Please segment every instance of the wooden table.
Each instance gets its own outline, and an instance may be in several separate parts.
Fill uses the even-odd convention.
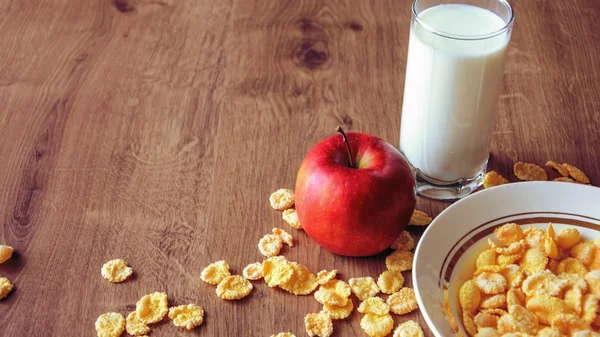
[[[291,230],[298,246],[282,251],[289,259],[303,263],[315,272],[337,267],[343,279],[369,275],[375,277],[385,269],[384,255],[368,258],[345,258],[320,249],[301,231],[292,230],[268,204],[268,195],[277,188],[294,186],[297,169],[306,152],[339,124],[350,130],[378,135],[396,146],[398,142],[411,1],[300,1],[110,0],[99,1],[55,0],[31,3],[7,0],[0,2],[0,243],[14,245],[17,256],[0,267],[0,275],[8,277],[17,287],[10,297],[0,302],[0,336],[93,336],[96,316],[111,310],[127,314],[142,295],[155,291],[167,291],[171,304],[200,303],[206,310],[205,324],[190,333],[174,328],[168,319],[154,327],[151,336],[267,336],[285,330],[305,337],[303,315],[322,309],[312,296],[297,297],[255,281],[252,295],[236,303],[217,299],[214,287],[199,281],[200,270],[213,261],[226,259],[236,274],[248,263],[262,260],[256,242],[275,225]],[[516,22],[509,52],[489,167],[516,181],[511,171],[515,160],[543,164],[549,159],[572,163],[586,172],[595,184],[600,184],[600,3],[596,0],[514,0]],[[131,281],[111,285],[100,276],[101,264],[118,256],[127,260],[137,272]],[[362,315],[355,311],[348,320],[335,322],[335,336],[366,336],[358,325]],[[417,207],[436,216],[448,203],[420,200]],[[425,328],[425,321],[416,312],[394,320],[416,319]],[[410,273],[405,272],[406,285],[410,286]]]

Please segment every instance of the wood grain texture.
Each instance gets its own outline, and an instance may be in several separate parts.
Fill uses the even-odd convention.
[[[321,309],[312,296],[297,297],[255,281],[255,292],[239,303],[217,300],[214,287],[200,282],[199,273],[208,263],[225,258],[237,274],[249,263],[262,260],[255,243],[275,225],[291,230],[298,246],[282,251],[289,259],[303,263],[315,272],[336,267],[344,278],[377,275],[385,269],[384,255],[368,258],[344,258],[319,249],[303,232],[290,229],[268,205],[268,195],[277,188],[294,186],[296,172],[305,153],[340,123],[348,130],[375,134],[397,146],[410,18],[410,2],[341,0],[324,1],[180,0],[54,0],[31,3],[9,0],[0,1],[0,243],[13,245],[18,254],[0,267],[0,274],[15,283],[15,292],[0,304],[0,336],[93,336],[95,317],[107,311],[130,312],[141,295],[154,291],[166,291],[172,304],[200,303],[206,310],[205,324],[191,332],[179,331],[166,320],[153,328],[152,336],[267,336],[285,330],[304,336],[303,316]],[[600,181],[600,3],[595,0],[513,0],[517,17],[509,52],[489,167],[516,181],[511,172],[515,160],[543,164],[548,159],[572,163],[586,172],[596,186]],[[115,286],[100,277],[101,264],[117,256],[126,259],[137,272],[132,280]],[[334,323],[336,336],[365,336],[359,326],[360,314],[355,311],[348,320]],[[449,204],[419,199],[418,208],[437,216]],[[395,318],[396,324],[410,317],[426,325],[418,313]],[[410,286],[410,273],[405,272],[406,284]]]

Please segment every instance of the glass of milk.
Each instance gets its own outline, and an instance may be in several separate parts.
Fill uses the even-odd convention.
[[[417,177],[417,193],[435,199],[457,199],[466,196],[481,186],[486,170],[499,93],[502,86],[503,73],[507,46],[510,38],[514,16],[511,6],[504,0],[415,0],[413,4],[401,122],[400,149],[410,163]]]

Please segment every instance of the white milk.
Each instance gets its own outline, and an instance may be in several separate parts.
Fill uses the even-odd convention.
[[[446,182],[452,182],[462,178],[472,178],[482,170],[488,158],[498,95],[501,87],[506,48],[510,35],[505,33],[491,38],[476,40],[462,40],[439,36],[425,29],[415,21],[411,27],[402,113],[400,148],[412,165],[429,177]],[[450,4],[428,8],[419,14],[419,18],[432,28],[445,34],[469,36],[489,34],[502,29],[506,24],[499,16],[488,10],[470,5]]]

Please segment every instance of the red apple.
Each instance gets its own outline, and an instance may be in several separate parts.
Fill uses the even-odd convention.
[[[416,201],[415,182],[414,177],[407,162],[397,149],[380,138],[366,134],[350,132],[346,134],[338,126],[336,130],[342,134],[332,136],[323,140],[313,147],[304,159],[298,173],[295,189],[295,206],[300,221],[306,233],[318,244],[332,253],[348,256],[369,256],[379,253],[388,248],[407,224],[414,210]]]

